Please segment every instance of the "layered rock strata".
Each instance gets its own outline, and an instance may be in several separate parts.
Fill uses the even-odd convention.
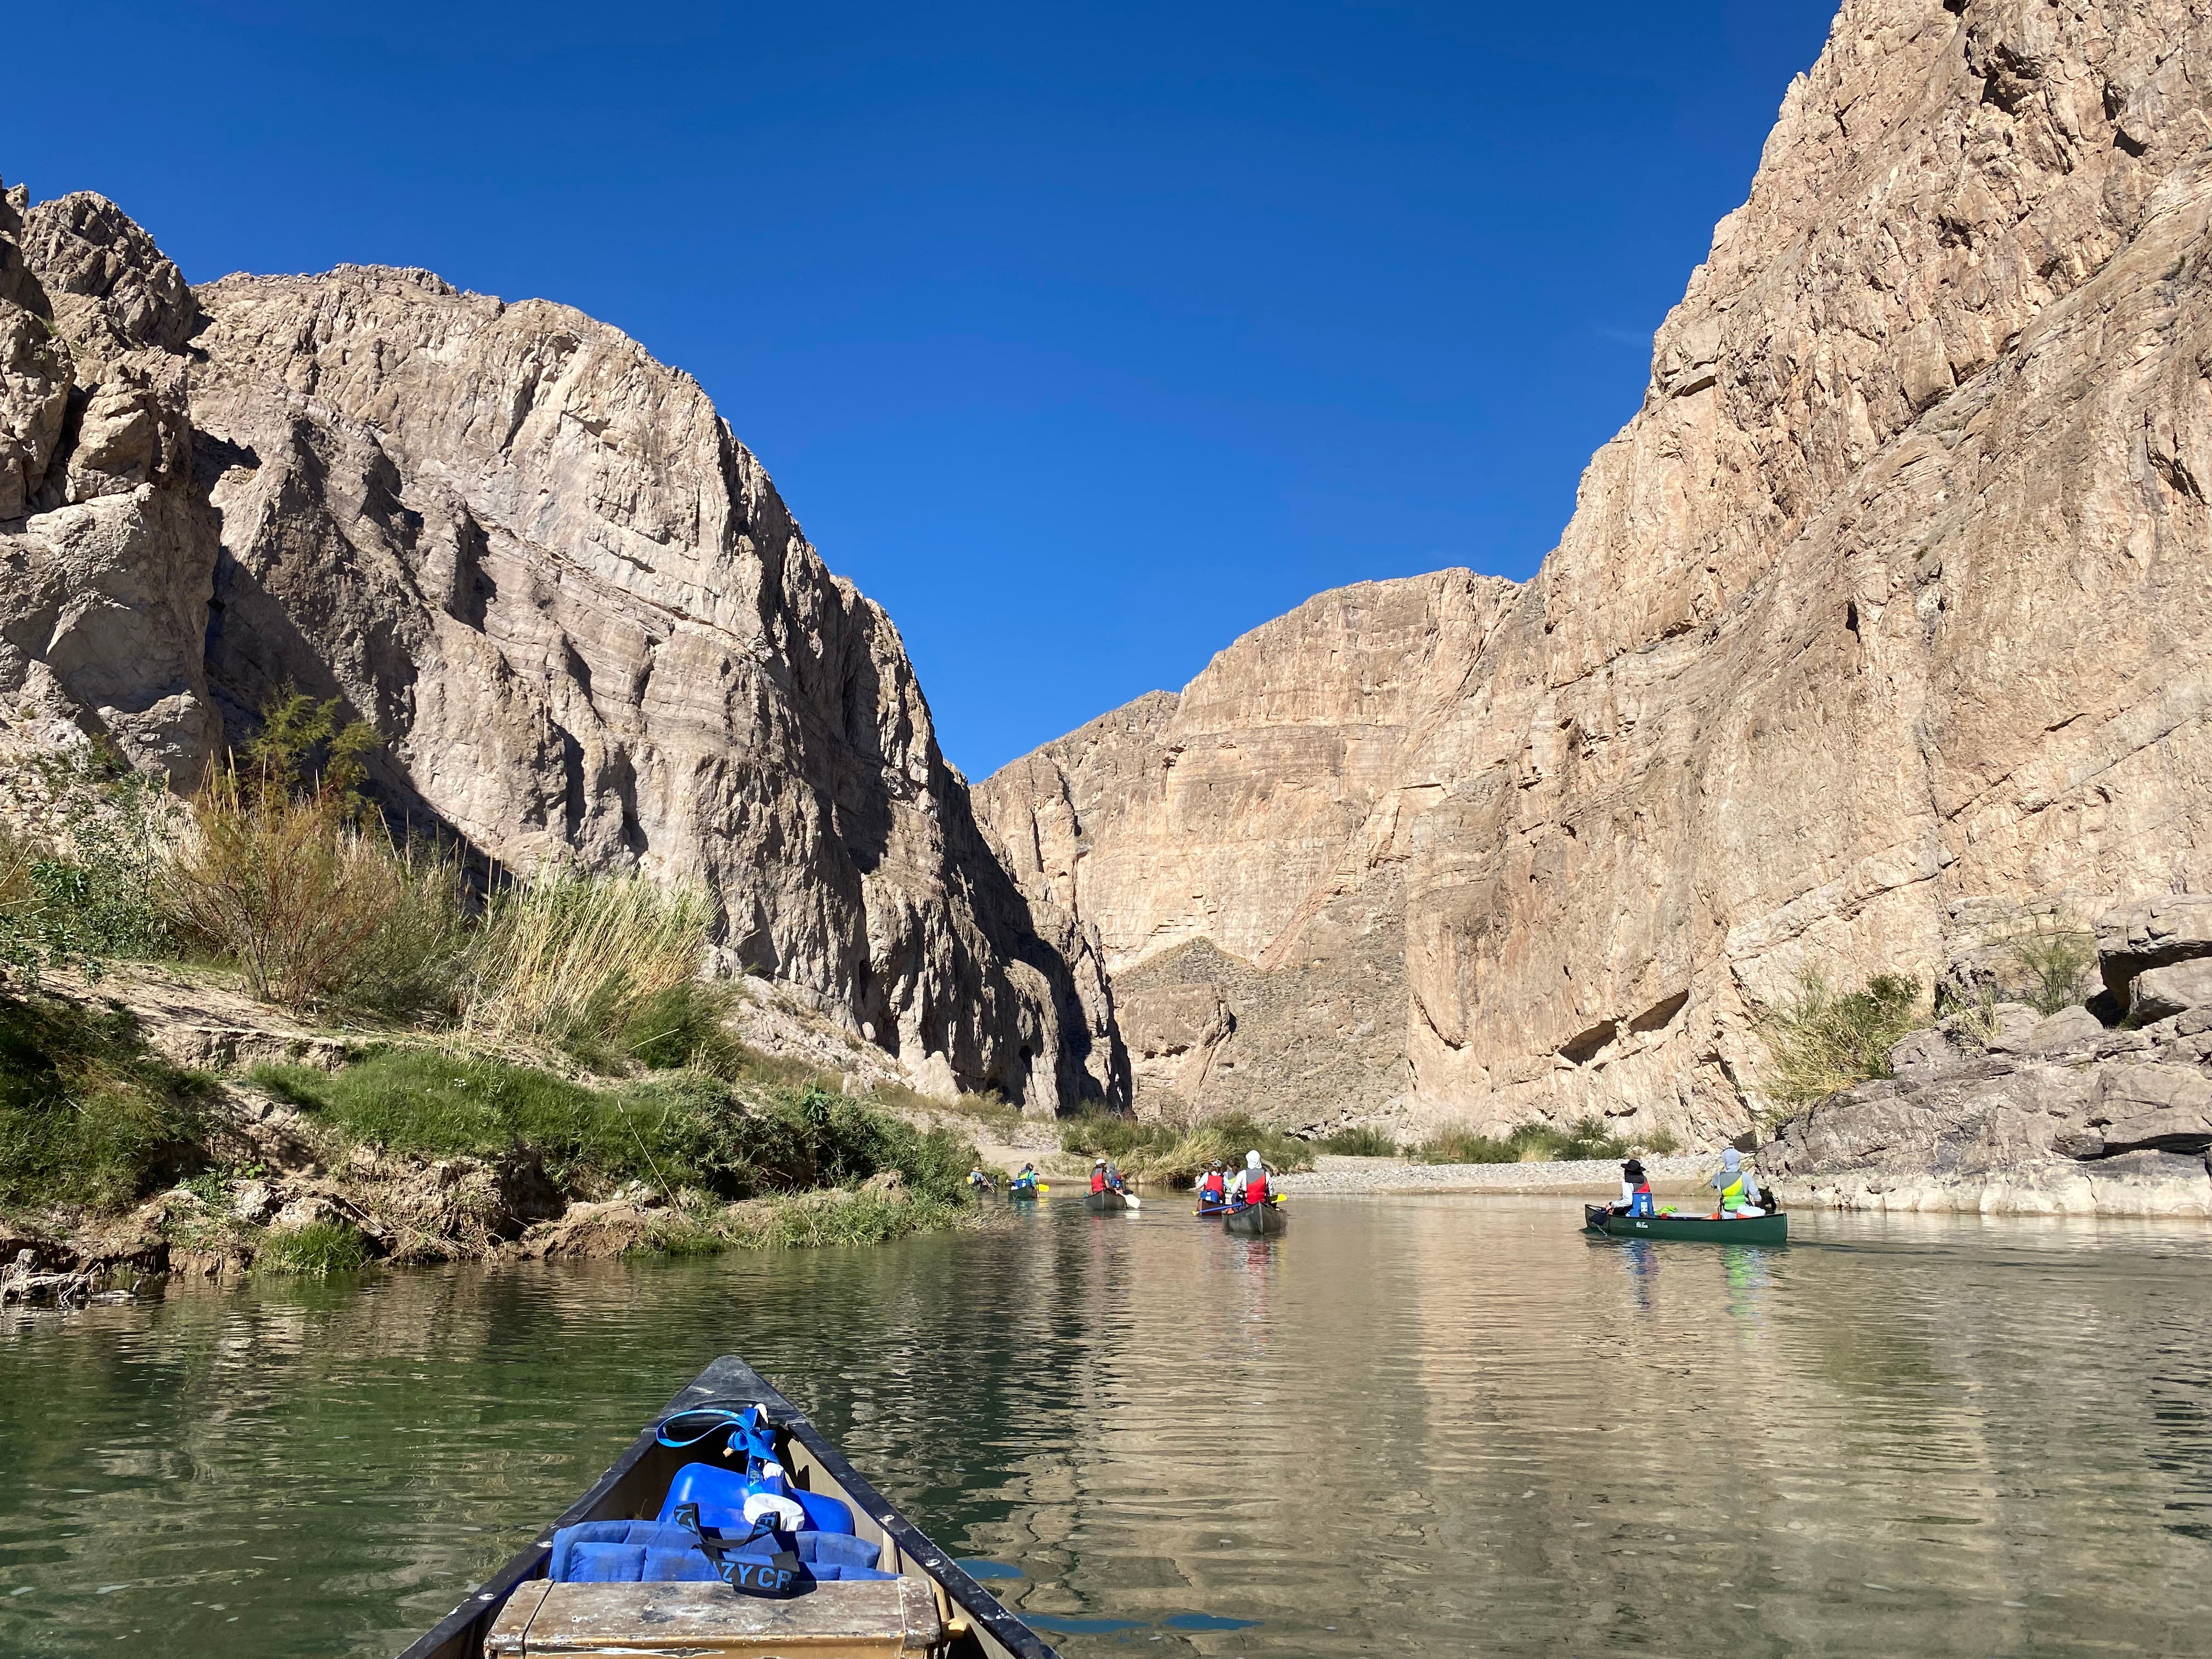
[[[1523,587],[1452,572],[1328,593],[1231,647],[1179,696],[1146,697],[1004,769],[977,795],[1025,888],[1097,926],[1117,977],[1201,938],[1261,977],[1323,967],[1309,1017],[1271,1019],[1267,1043],[1241,1045],[1242,1010],[1224,1003],[1200,1104],[1224,1079],[1287,1121],[1333,1121],[1346,1096],[1305,1058],[1355,1031],[1344,993],[1355,984],[1388,1010],[1391,1114],[1488,1126],[1595,1114],[1710,1141],[1744,1132],[1759,1100],[1758,1018],[1813,974],[1850,984],[1886,971],[1932,981],[1961,949],[1960,915],[2030,908],[2061,893],[2080,906],[2212,886],[2212,16],[2188,0],[1845,0],[1818,64],[1790,86],[1745,206],[1729,215],[1656,339],[1643,408],[1590,464],[1562,542]],[[1395,935],[1355,968],[1342,944],[1366,928]],[[1188,1086],[1180,1057],[1164,1051],[1148,1087]]]
[[[2132,1019],[2111,1030],[2083,1006],[2041,1018],[2018,1003],[1957,1015],[1891,1050],[1891,1076],[1831,1097],[1786,1124],[1757,1160],[1785,1199],[1856,1208],[1974,1210],[2003,1212],[2212,1216],[2212,898],[2139,904],[2115,913],[2099,929],[2106,985]]]
[[[722,965],[776,982],[890,1055],[931,1093],[991,1088],[1040,1112],[1127,1091],[1105,979],[1082,927],[1010,882],[975,823],[965,783],[942,757],[912,665],[888,616],[823,566],[766,475],[696,384],[618,332],[563,307],[463,294],[424,271],[345,267],[319,276],[230,277],[193,292],[140,229],[102,198],[80,194],[26,210],[21,188],[8,197],[0,374],[0,684],[18,744],[110,738],[131,758],[189,784],[285,688],[337,699],[384,739],[373,783],[390,813],[507,869],[635,870],[711,895]]]

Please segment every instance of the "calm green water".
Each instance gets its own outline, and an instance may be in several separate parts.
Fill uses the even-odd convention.
[[[1166,1201],[1133,1218],[1049,1206],[1006,1232],[855,1251],[391,1275],[349,1285],[173,1291],[160,1304],[0,1325],[0,1654],[373,1655],[393,1651],[588,1482],[661,1401],[718,1351],[740,1352],[773,1376],[939,1542],[1015,1572],[995,1585],[1072,1655],[1563,1654],[1882,1655],[2212,1652],[2212,1231],[2142,1225],[1799,1217],[1804,1243],[1780,1251],[1584,1241],[1560,1200],[1440,1197],[1401,1200],[1299,1199],[1285,1238],[1234,1241]]]

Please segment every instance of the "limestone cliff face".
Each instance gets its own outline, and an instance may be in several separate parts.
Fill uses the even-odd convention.
[[[389,808],[522,872],[562,864],[700,883],[715,900],[723,962],[795,988],[898,1059],[926,1088],[994,1088],[1039,1111],[1122,1091],[1106,981],[1081,928],[1011,884],[974,823],[964,781],[942,759],[912,665],[884,612],[826,569],[763,472],[690,378],[657,363],[627,337],[563,307],[464,295],[425,272],[346,267],[319,277],[231,277],[192,293],[139,230],[100,198],[78,196],[31,210],[0,323],[12,364],[0,417],[0,516],[11,555],[0,690],[36,692],[49,720],[112,737],[134,758],[192,775],[283,687],[340,697],[386,739],[374,781]]]
[[[1449,574],[1328,594],[1225,651],[1179,699],[1147,698],[1008,767],[978,792],[1024,884],[1097,926],[1118,975],[1200,936],[1264,978],[1340,960],[1345,938],[1388,933],[1399,954],[1363,947],[1358,981],[1389,994],[1399,1080],[1347,1099],[1304,1060],[1359,1028],[1334,988],[1298,1031],[1239,1054],[1238,1010],[1224,1006],[1205,1090],[1236,1060],[1239,1090],[1308,1121],[1389,1100],[1419,1116],[1499,1123],[1596,1111],[1711,1136],[1743,1128],[1760,1053],[1749,1022],[1808,970],[1838,980],[1941,970],[1975,906],[2075,896],[2077,906],[2212,884],[2212,575],[2211,10],[2198,0],[1845,0],[1820,63],[1790,88],[1753,186],[1658,335],[1644,407],[1590,465],[1563,542],[1522,589]],[[1141,1078],[1163,1088],[1181,1059],[1138,1055]]]

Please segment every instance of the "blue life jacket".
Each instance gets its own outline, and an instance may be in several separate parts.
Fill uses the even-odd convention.
[[[687,1502],[698,1504],[702,1524],[742,1534],[753,1524],[743,1513],[747,1498],[768,1488],[762,1481],[732,1468],[702,1463],[689,1463],[678,1470],[656,1519],[672,1522],[677,1507]],[[801,1507],[808,1530],[850,1535],[855,1531],[849,1506],[835,1498],[801,1490],[786,1484],[784,1494]]]

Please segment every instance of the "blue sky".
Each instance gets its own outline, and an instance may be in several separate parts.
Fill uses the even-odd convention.
[[[770,471],[827,561],[889,608],[916,660],[949,757],[974,776],[1148,689],[1181,686],[1235,635],[1331,586],[1455,565],[1525,578],[1559,536],[1587,458],[1638,406],[1654,330],[1748,182],[1784,88],[1824,41],[1832,0],[1592,0],[1554,10],[1521,4],[616,5],[73,0],[10,20],[11,74],[0,111],[0,175],[43,198],[91,187],[120,202],[197,282],[235,270],[314,270],[343,260],[423,265],[479,292],[562,300],[619,326],[699,379]]]

